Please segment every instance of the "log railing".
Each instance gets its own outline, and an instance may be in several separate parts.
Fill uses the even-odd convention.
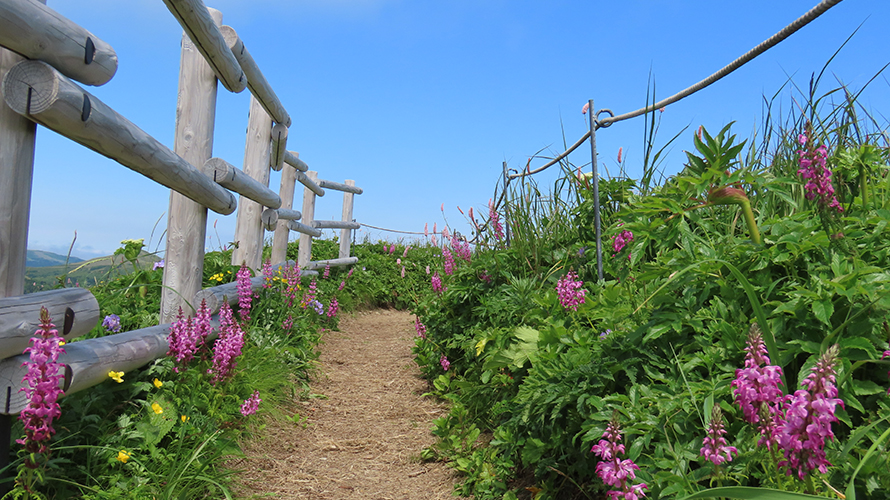
[[[0,0],[0,250],[0,441],[9,428],[9,415],[20,412],[25,403],[21,389],[25,346],[37,328],[40,306],[46,306],[65,339],[83,335],[99,324],[100,308],[90,291],[78,288],[23,295],[27,230],[35,141],[35,124],[43,125],[171,189],[160,325],[69,344],[59,361],[66,365],[65,393],[86,389],[107,378],[108,370],[125,371],[137,368],[167,353],[166,336],[179,308],[191,313],[204,299],[215,314],[224,300],[238,300],[234,283],[201,290],[208,209],[224,215],[237,211],[235,239],[239,244],[231,263],[246,264],[258,274],[265,230],[274,231],[272,261],[285,264],[290,230],[301,232],[298,264],[302,274],[313,274],[327,266],[349,266],[358,261],[350,255],[351,232],[359,227],[352,219],[354,195],[363,193],[351,179],[343,183],[323,180],[294,152],[287,150],[291,118],[234,29],[223,25],[221,12],[206,7],[201,0],[163,0],[184,29],[174,145],[171,150],[73,81],[95,86],[108,82],[118,69],[115,50],[93,34],[36,0]],[[252,95],[243,170],[211,154],[218,83],[233,93],[248,88]],[[323,227],[340,229],[340,253],[337,259],[310,261],[312,238],[321,236]],[[343,191],[343,218],[339,221],[314,220],[315,199],[327,190]],[[296,182],[304,185],[303,210],[293,209]],[[279,193],[268,188],[271,169],[282,171]],[[262,276],[251,280],[254,288],[262,286]]]

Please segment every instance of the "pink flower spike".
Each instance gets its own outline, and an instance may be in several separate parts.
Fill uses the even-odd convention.
[[[428,227],[428,223],[425,223],[424,229],[424,233],[425,237],[428,237],[429,235]]]
[[[557,293],[560,304],[567,310],[570,309],[577,312],[577,307],[585,302],[586,291],[583,287],[583,283],[574,271],[570,271],[558,281],[556,288]]]
[[[617,162],[620,164],[622,160],[622,156],[623,148],[621,147],[620,146],[617,158]]]
[[[589,102],[588,102],[584,104],[582,108],[582,114],[587,114],[587,113],[589,110]]]
[[[722,436],[727,433],[724,428],[723,417],[719,405],[714,405],[712,410],[710,422],[708,426],[707,436],[703,439],[703,446],[700,451],[701,456],[718,466],[724,462],[728,462],[732,460],[732,453],[738,454],[737,448],[731,446],[727,446],[726,439]]]

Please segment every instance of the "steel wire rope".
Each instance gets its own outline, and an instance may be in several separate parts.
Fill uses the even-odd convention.
[[[706,78],[676,94],[651,105],[632,112],[606,118],[596,122],[595,129],[608,127],[613,123],[636,117],[674,103],[716,82],[787,38],[794,33],[820,16],[829,9],[844,0],[823,0],[809,11],[775,34],[732,62]],[[508,176],[509,180],[537,173],[555,164],[580,146],[591,135],[588,130],[579,140],[568,149],[545,165],[534,170],[530,170]],[[608,112],[608,110],[601,110],[600,112]]]

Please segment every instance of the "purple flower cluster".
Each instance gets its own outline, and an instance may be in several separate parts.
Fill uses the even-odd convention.
[[[103,320],[102,325],[106,331],[115,333],[119,333],[121,329],[120,317],[114,314],[105,316]]]
[[[487,270],[482,270],[479,275],[479,279],[485,282],[490,284],[492,279],[490,275],[487,272]]]
[[[301,274],[301,273],[296,264],[292,266],[286,267],[285,271],[286,287],[282,292],[288,300],[287,308],[292,307],[295,300]]]
[[[647,488],[645,483],[630,485],[628,479],[635,479],[635,471],[640,468],[630,459],[621,459],[620,455],[625,452],[625,446],[619,443],[621,436],[620,427],[615,416],[607,427],[600,441],[592,447],[591,451],[603,460],[596,465],[596,472],[606,485],[618,488],[607,492],[612,500],[623,498],[627,500],[637,500],[645,496],[642,490]]]
[[[431,276],[431,284],[433,289],[437,294],[441,295],[441,294],[448,289],[443,285],[442,280],[437,271]]]
[[[237,357],[241,355],[241,351],[244,343],[244,335],[239,324],[234,321],[233,313],[227,302],[224,301],[219,314],[220,326],[219,336],[214,346],[212,364],[207,373],[212,374],[211,383],[215,384],[228,378],[232,375],[237,362]]]
[[[448,371],[449,368],[451,364],[445,355],[443,354],[440,359],[440,364],[442,367],[444,371]]]
[[[558,281],[556,288],[560,304],[566,309],[570,308],[574,311],[577,311],[577,307],[584,303],[586,291],[583,287],[583,283],[574,271],[570,271]]]
[[[172,356],[176,365],[173,370],[178,373],[181,369],[185,369],[204,344],[211,331],[210,318],[210,311],[204,299],[193,322],[193,317],[184,318],[182,309],[180,307],[176,322],[171,324],[170,331],[167,338],[168,344],[167,356]]]
[[[834,413],[837,405],[843,406],[843,401],[839,399],[835,381],[839,347],[835,344],[825,352],[801,384],[804,388],[786,396],[778,388],[782,372],[780,367],[770,365],[759,329],[754,325],[749,332],[745,368],[738,370],[733,384],[737,402],[742,408],[747,422],[759,424],[762,437],[757,444],[782,451],[784,459],[778,463],[780,468],[786,468],[786,474],[797,473],[798,478],[803,479],[815,469],[824,474],[830,464],[824,452],[825,441],[835,438],[830,425],[838,420]]]
[[[159,261],[154,263],[152,267],[153,272],[155,270],[164,268],[165,264],[165,260],[163,259]]]
[[[824,474],[830,464],[824,452],[825,440],[835,438],[830,425],[838,420],[834,413],[837,405],[843,406],[843,401],[837,398],[838,390],[835,385],[835,369],[838,359],[839,347],[835,344],[824,353],[802,384],[807,390],[798,390],[793,394],[786,397],[784,419],[779,429],[778,444],[786,459],[778,464],[788,468],[786,473],[790,475],[794,469],[800,479],[804,479],[809,472],[817,469]]]
[[[420,319],[416,317],[415,320],[415,326],[416,334],[417,336],[423,338],[421,339],[426,339],[426,328],[420,320]]]
[[[304,294],[302,299],[302,303],[304,308],[310,305],[316,301],[317,291],[317,284],[314,278],[310,283],[309,287]]]
[[[719,406],[714,404],[711,414],[711,418],[708,427],[707,435],[704,439],[700,454],[717,466],[724,462],[728,462],[732,460],[732,453],[738,454],[737,448],[727,445],[726,439],[722,436],[727,433],[724,427],[723,416]]]
[[[628,230],[623,230],[622,232],[615,236],[613,240],[612,245],[614,252],[613,257],[622,251],[628,243],[634,240],[634,236],[632,232]],[[630,258],[630,255],[627,256]]]
[[[315,312],[319,315],[323,315],[324,313],[324,307],[321,303],[321,302],[316,299],[314,299],[308,303],[306,307],[312,307]]]
[[[490,198],[489,203],[489,219],[491,227],[494,232],[495,238],[498,242],[499,241],[504,238],[503,226],[500,221],[498,212],[495,209],[493,201]]]
[[[240,410],[242,415],[247,416],[255,414],[258,408],[259,403],[263,400],[259,396],[259,391],[255,390],[251,396],[242,403]]]
[[[326,264],[323,274],[322,278],[325,279],[329,279],[330,275],[330,264]]]
[[[457,256],[468,263],[472,262],[471,261],[472,253],[469,243],[464,239],[460,238],[456,236],[452,236],[451,241],[452,246]]]
[[[242,321],[246,325],[250,319],[250,312],[252,299],[251,272],[244,262],[236,275],[239,300],[239,315]]]
[[[330,302],[328,309],[327,315],[329,318],[333,318],[337,316],[339,309],[339,305],[336,297],[333,297]]]
[[[272,287],[273,275],[272,267],[270,259],[266,259],[262,266],[262,270],[264,281],[262,286],[267,289]]]
[[[17,439],[16,442],[23,445],[29,454],[49,452],[47,443],[55,432],[51,422],[61,415],[58,399],[63,393],[59,383],[64,379],[64,365],[58,362],[58,356],[66,351],[60,346],[63,340],[59,335],[45,306],[40,309],[40,325],[24,352],[29,354],[29,361],[24,363],[28,370],[22,381],[24,386],[19,390],[24,392],[29,401],[26,407],[20,412],[19,419],[24,423],[25,439]],[[38,466],[27,457],[26,466],[34,469]]]
[[[827,207],[842,212],[843,208],[838,201],[835,195],[835,191],[831,180],[832,172],[826,165],[827,153],[827,148],[824,144],[813,149],[813,142],[810,138],[809,126],[806,133],[799,135],[798,142],[806,148],[798,151],[800,168],[798,172],[805,181],[806,199],[815,200],[820,207]]]
[[[292,315],[288,314],[287,318],[283,321],[281,326],[283,331],[290,333],[290,331],[293,327],[293,324],[294,320]]]
[[[453,275],[454,263],[455,263],[453,254],[451,252],[447,247],[443,247],[442,251],[444,271],[446,275]]]

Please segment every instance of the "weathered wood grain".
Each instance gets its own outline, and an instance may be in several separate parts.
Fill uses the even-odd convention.
[[[269,115],[274,121],[287,127],[291,126],[291,119],[278,97],[234,29],[229,26],[222,26],[221,31],[225,41],[247,78],[247,86]]]
[[[318,180],[318,186],[325,189],[330,189],[347,193],[358,194],[362,194],[363,192],[362,188],[356,187],[353,180],[351,185],[348,180],[347,183],[339,183],[327,180]]]
[[[313,237],[319,237],[322,235],[322,231],[305,224],[295,221],[287,221],[287,225],[290,230],[302,233],[300,243],[302,246],[302,238],[307,235]],[[311,238],[309,240],[311,243]]]
[[[207,208],[172,190],[169,201],[162,294],[160,312],[160,323],[168,323],[174,321],[180,308],[187,312],[191,310],[186,298],[192,296],[201,288],[203,277],[204,251],[207,221]],[[215,74],[188,35],[183,33],[181,44],[181,54],[174,142],[174,152],[192,165],[201,166],[212,156],[213,137],[218,84]],[[222,22],[222,13],[215,9],[210,9],[211,15],[218,27]]]
[[[361,225],[357,222],[347,221],[325,220],[314,220],[311,224],[313,228],[324,229],[359,229]]]
[[[242,69],[213,19],[208,9],[201,0],[163,0],[166,5],[212,68],[219,80],[227,90],[238,93],[244,90],[247,84],[247,79]]]
[[[280,262],[286,260],[287,247],[289,240],[289,229],[287,225],[288,220],[296,220],[301,218],[302,214],[296,210],[292,210],[294,192],[295,188],[296,170],[290,168],[282,170],[279,194],[282,200],[282,207],[276,211],[276,223],[274,229],[273,241],[271,253],[271,258],[272,262]],[[300,216],[291,219],[282,219],[279,214],[283,211],[294,212]],[[268,224],[265,228],[269,229]]]
[[[271,137],[272,119],[254,96],[251,97],[243,172],[264,186],[268,187],[270,175],[269,159],[271,146]],[[262,226],[261,217],[263,206],[242,196],[240,200],[241,207],[237,215],[235,233],[235,240],[238,244],[232,254],[232,264],[241,266],[242,262],[255,271],[259,270],[261,265],[261,255],[264,238],[264,230]]]
[[[320,196],[324,196],[325,192],[317,183],[317,174],[315,178],[311,178],[305,174],[298,171],[296,174],[296,179],[308,189],[312,191],[315,195]]]
[[[294,221],[290,221],[287,226],[291,229],[301,233],[298,246],[298,265],[302,270],[311,259],[312,236],[318,237],[321,236],[321,231],[301,223]],[[304,189],[302,210],[303,220],[309,222],[314,220],[316,192],[307,186]],[[296,171],[298,181],[302,174],[313,186],[318,178],[317,171],[308,171],[307,175]],[[306,231],[311,229],[312,232]]]
[[[265,210],[262,215],[262,221],[264,226],[267,231],[274,231],[277,227],[278,222],[281,220],[287,221],[288,220],[298,220],[303,216],[299,211],[280,208],[278,209],[272,209],[270,208]]]
[[[88,85],[101,85],[109,81],[116,72],[118,62],[116,53],[110,45],[83,28],[42,3],[31,0],[5,0],[0,3],[0,45],[29,59],[47,62],[67,77]]]
[[[273,170],[278,171],[282,171],[286,150],[288,131],[287,127],[280,123],[277,123],[273,126],[271,135],[272,141],[270,160],[270,165]]]
[[[316,270],[323,269],[328,266],[335,267],[339,267],[352,265],[358,262],[358,257],[351,257],[347,258],[343,258],[314,261],[310,261],[307,266],[307,270]]]
[[[279,195],[242,171],[220,158],[211,158],[204,163],[204,170],[205,174],[219,184],[261,205],[275,209],[281,206],[281,199]]]
[[[299,158],[299,153],[290,151],[286,151],[284,159],[284,162],[296,169],[302,172],[308,171],[308,165],[304,161]]]
[[[100,311],[97,300],[89,290],[82,288],[65,288],[0,299],[0,359],[21,354],[29,343],[40,324],[39,318],[41,307],[46,307],[60,335],[67,339],[84,335],[94,328],[99,321]],[[66,325],[66,312],[69,308],[71,312],[70,320]]]
[[[15,65],[4,77],[2,85],[3,97],[10,108],[32,120],[110,158],[135,171],[184,195],[218,213],[226,215],[235,211],[236,203],[233,195],[206,177],[203,173],[158,141],[47,64],[40,61],[24,61]]]
[[[352,235],[352,228],[342,228],[340,236],[338,258],[350,258]],[[353,217],[354,193],[349,191],[344,191],[343,197],[342,218],[343,221],[352,221]],[[354,187],[356,181],[352,180],[345,180],[345,187]]]

